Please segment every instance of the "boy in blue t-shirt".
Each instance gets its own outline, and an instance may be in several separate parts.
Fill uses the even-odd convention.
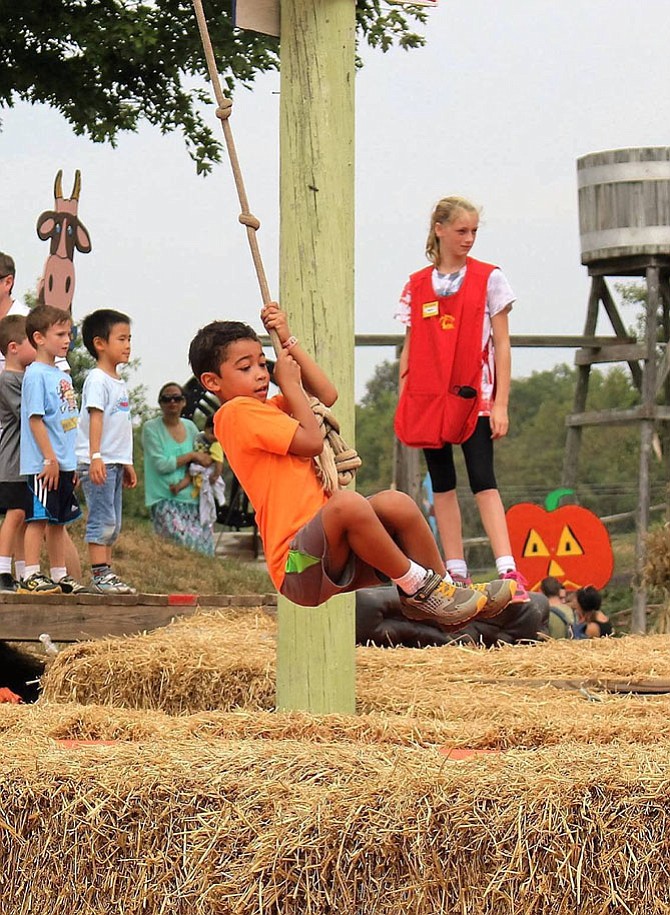
[[[78,419],[78,409],[71,378],[56,366],[56,359],[66,357],[71,339],[71,317],[68,312],[51,306],[39,305],[26,317],[26,334],[36,350],[35,362],[26,369],[22,387],[20,452],[20,472],[26,479],[29,491],[24,542],[26,568],[24,581],[19,585],[18,593],[80,592],[86,588],[67,574],[65,563],[65,525],[77,519],[81,513],[74,490],[76,477],[75,442]],[[45,531],[51,578],[40,572],[40,554]]]
[[[133,462],[133,440],[129,396],[126,381],[118,374],[117,365],[129,363],[131,347],[130,319],[123,313],[110,309],[100,309],[87,316],[82,323],[82,337],[84,344],[97,363],[87,376],[83,387],[80,420],[76,443],[77,466],[88,508],[88,514],[85,539],[88,545],[93,577],[94,590],[104,593],[135,594],[136,590],[118,577],[111,568],[112,548],[120,533],[122,514],[122,487],[134,488],[137,483]]]

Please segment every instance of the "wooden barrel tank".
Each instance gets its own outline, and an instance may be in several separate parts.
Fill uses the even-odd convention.
[[[670,255],[670,147],[646,147],[609,150],[588,154],[577,159],[579,215],[582,264],[586,265],[625,258],[654,255]]]

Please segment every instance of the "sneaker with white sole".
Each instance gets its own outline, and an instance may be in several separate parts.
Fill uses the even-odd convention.
[[[41,572],[35,572],[26,579],[20,582],[17,589],[17,593],[24,594],[30,594],[37,593],[41,594],[54,593],[62,593],[60,585],[55,582]]]
[[[485,606],[487,599],[483,593],[466,588],[458,587],[453,583],[444,579],[438,574],[429,569],[420,588],[413,595],[400,594],[402,613],[410,619],[434,622],[443,629],[447,631],[458,629],[477,616],[480,610]]]
[[[137,593],[136,589],[124,582],[111,571],[99,577],[94,578],[93,583],[93,589],[100,593],[125,594],[133,595]]]
[[[62,592],[66,594],[75,594],[84,592],[88,592],[88,588],[84,584],[79,582],[69,574],[59,580],[58,584]]]
[[[453,582],[459,587],[478,591],[486,595],[487,601],[483,608],[477,615],[477,619],[489,619],[498,615],[512,601],[517,590],[517,584],[515,580],[505,578],[494,580],[490,582],[473,584],[471,579],[452,573]]]

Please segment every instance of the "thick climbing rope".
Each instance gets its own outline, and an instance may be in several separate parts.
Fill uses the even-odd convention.
[[[241,209],[238,221],[246,227],[248,241],[264,305],[272,301],[256,234],[260,224],[258,218],[251,213],[231,127],[229,121],[233,104],[223,93],[206,19],[201,0],[192,0],[211,82],[217,104],[216,115],[220,121]],[[310,398],[310,405],[320,425],[324,438],[323,452],[314,459],[324,490],[332,494],[336,489],[346,487],[353,479],[356,471],[362,462],[356,451],[348,447],[341,438],[339,424],[330,411],[315,398]],[[279,355],[283,348],[276,331],[270,329],[269,334],[275,353]]]

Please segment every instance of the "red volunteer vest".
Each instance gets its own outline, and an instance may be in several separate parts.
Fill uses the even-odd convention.
[[[408,372],[395,415],[395,432],[400,441],[411,447],[440,448],[446,443],[458,444],[467,440],[474,430],[479,412],[482,368],[482,337],[488,279],[495,266],[468,257],[465,277],[459,292],[449,297],[436,296],[432,283],[433,266],[428,266],[410,276],[411,314]]]

